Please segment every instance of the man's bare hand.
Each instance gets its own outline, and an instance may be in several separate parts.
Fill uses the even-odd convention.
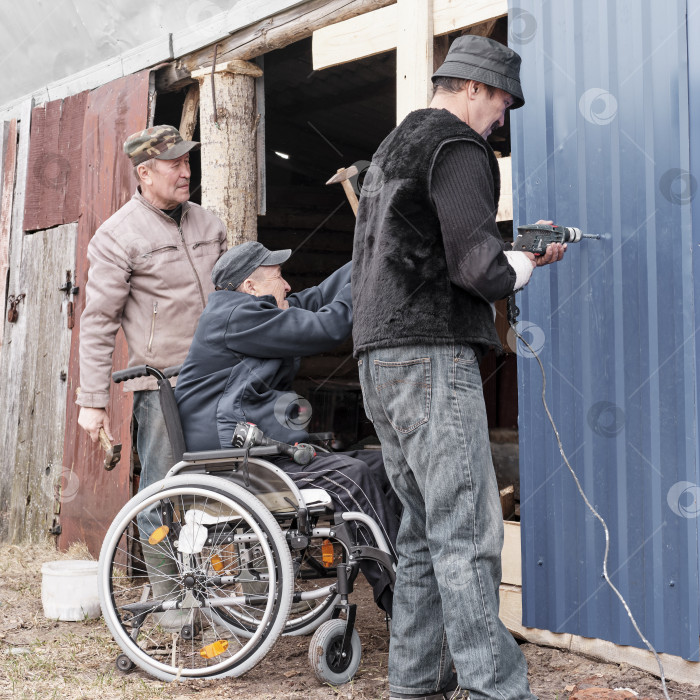
[[[104,429],[111,442],[114,440],[111,432],[108,415],[104,408],[99,408],[81,407],[78,419],[78,423],[89,435],[93,442],[97,442],[99,438],[100,427]]]
[[[526,253],[537,267],[547,265],[562,260],[568,244],[552,243],[547,246],[547,247],[544,255],[538,257],[531,253]]]

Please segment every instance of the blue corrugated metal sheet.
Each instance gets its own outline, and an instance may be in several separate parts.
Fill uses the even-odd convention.
[[[688,194],[691,198],[692,218],[693,272],[696,288],[700,279],[700,118],[700,44],[697,40],[700,35],[700,0],[687,0],[687,36],[695,39],[688,42],[689,104],[690,143],[690,175],[688,179]],[[696,412],[700,395],[700,371],[696,371],[696,394],[695,398]],[[695,329],[700,328],[700,304],[696,299],[695,308]],[[700,465],[700,437],[696,442],[696,463]],[[698,360],[696,367],[700,367],[700,343],[696,342],[696,348]],[[700,562],[700,539],[698,561]],[[698,612],[700,619],[700,608]]]
[[[527,106],[512,115],[515,225],[545,218],[606,237],[570,246],[564,263],[537,271],[519,299],[522,321],[531,323],[529,337],[542,343],[541,353],[548,376],[547,397],[567,453],[589,497],[610,526],[611,543],[608,570],[628,601],[643,631],[658,650],[699,660],[698,508],[697,351],[700,314],[694,302],[700,269],[699,196],[695,201],[696,228],[692,229],[693,177],[690,172],[689,77],[685,0],[628,0],[585,2],[574,0],[510,0],[509,42],[523,57],[522,77]],[[562,460],[541,403],[541,376],[537,362],[522,350],[518,358],[523,552],[523,624],[641,646],[622,606],[602,580],[603,530],[583,503]],[[691,69],[696,107],[692,134],[699,147],[698,61]],[[692,19],[697,44],[698,16]]]

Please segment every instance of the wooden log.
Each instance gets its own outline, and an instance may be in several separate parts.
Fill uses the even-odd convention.
[[[199,83],[193,83],[189,88],[185,98],[179,130],[181,135],[184,140],[192,140],[196,126],[199,107]]]
[[[248,60],[311,36],[315,30],[392,4],[396,0],[312,0],[302,6],[292,8],[235,32],[229,37],[218,42],[217,61],[224,61],[236,58]],[[182,57],[177,61],[177,69],[193,71],[203,66],[211,65],[213,61],[214,44]]]
[[[409,112],[427,107],[430,101],[432,90],[431,76],[433,72],[433,0],[398,0],[397,10],[398,14],[396,88],[396,123],[400,123]]]
[[[218,67],[212,77],[211,71],[200,70],[192,74],[199,80],[200,98],[200,132],[202,144],[202,206],[219,216],[226,226],[229,247],[257,238],[257,163],[255,93],[255,76],[263,74],[259,67],[249,63],[230,61]]]

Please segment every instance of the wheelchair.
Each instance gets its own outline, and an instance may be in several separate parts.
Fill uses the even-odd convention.
[[[139,492],[120,510],[105,536],[98,564],[98,592],[105,622],[122,652],[115,661],[118,669],[126,672],[137,666],[160,680],[238,676],[250,670],[269,652],[280,635],[312,634],[308,661],[320,681],[336,685],[351,681],[361,661],[361,643],[355,627],[356,605],[349,602],[361,560],[375,561],[386,571],[393,586],[396,561],[379,525],[363,512],[334,512],[329,494],[321,489],[299,489],[287,474],[265,458],[283,453],[303,464],[309,448],[260,439],[249,423],[240,425],[244,439],[231,449],[186,453],[180,417],[168,378],[179,373],[180,366],[163,370],[144,365],[113,373],[115,383],[149,375],[155,377],[175,463],[164,479]],[[358,531],[370,533],[375,545],[359,542]]]

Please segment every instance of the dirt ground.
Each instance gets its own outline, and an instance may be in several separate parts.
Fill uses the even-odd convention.
[[[84,548],[74,547],[66,554],[58,554],[49,543],[41,545],[0,547],[0,698],[52,700],[113,699],[144,700],[153,698],[217,700],[228,698],[235,700],[272,700],[288,698],[322,699],[385,700],[389,695],[386,677],[388,650],[388,636],[384,619],[372,602],[369,587],[361,584],[353,598],[358,604],[357,628],[363,645],[361,666],[353,682],[341,687],[323,686],[311,673],[307,659],[309,638],[281,638],[265,660],[243,677],[223,680],[188,681],[169,684],[154,680],[138,669],[126,675],[116,670],[114,661],[119,652],[102,619],[77,622],[58,622],[44,618],[41,601],[41,563],[58,558],[90,558]],[[567,700],[575,684],[630,688],[641,698],[663,699],[658,678],[627,666],[600,663],[578,655],[525,643],[521,647],[529,663],[531,689],[542,700]],[[700,687],[668,682],[671,700],[700,699]]]

